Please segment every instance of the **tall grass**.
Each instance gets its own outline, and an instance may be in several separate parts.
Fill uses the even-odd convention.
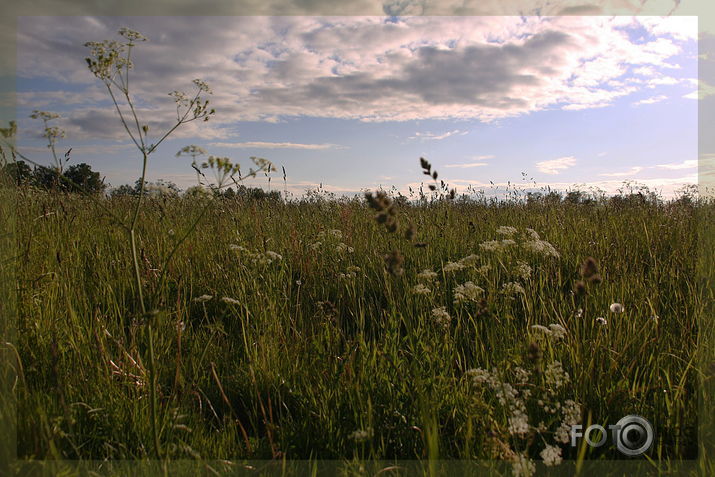
[[[430,458],[457,459],[511,458],[521,453],[537,460],[546,440],[553,445],[553,427],[539,434],[534,428],[559,416],[528,405],[529,432],[522,436],[509,431],[509,410],[487,386],[473,385],[469,369],[497,369],[506,382],[519,365],[543,384],[539,371],[558,360],[570,377],[557,396],[579,402],[582,419],[611,425],[627,414],[641,414],[654,424],[657,439],[649,455],[656,459],[693,458],[697,455],[697,345],[699,320],[709,301],[707,286],[697,278],[698,214],[713,207],[706,203],[604,202],[581,204],[446,202],[422,206],[396,205],[398,220],[415,224],[421,248],[414,247],[376,222],[372,210],[360,200],[286,202],[148,198],[137,224],[141,284],[157,301],[156,313],[144,314],[140,309],[125,236],[101,211],[101,204],[128,218],[133,211],[133,202],[120,196],[98,204],[83,196],[20,190],[17,213],[18,347],[23,372],[18,384],[18,456],[35,459],[140,459],[153,456],[149,398],[148,325],[152,324],[158,396],[158,438],[167,458],[411,459]],[[479,244],[504,237],[496,232],[501,225],[533,229],[559,252],[558,259],[515,249],[491,252]],[[158,267],[190,224],[196,207],[207,207],[201,225],[176,252],[162,284]],[[589,285],[585,297],[572,293],[585,258],[595,257],[603,282]],[[485,290],[481,300],[455,305],[453,289],[469,280]],[[393,276],[385,271],[384,254],[398,248],[404,258],[404,274]],[[413,293],[425,268],[439,274],[426,295]],[[550,339],[532,325],[560,324],[567,332],[563,339]],[[443,266],[474,254],[477,265],[448,273]],[[617,452],[608,446],[587,451],[587,458],[620,458]],[[532,268],[531,278],[518,280],[513,273],[517,259]],[[434,318],[432,310],[444,306],[451,319],[446,326]],[[521,282],[525,293],[504,294],[503,283]],[[577,449],[561,444],[564,459],[575,458]],[[621,315],[608,311],[614,301],[624,305]]]

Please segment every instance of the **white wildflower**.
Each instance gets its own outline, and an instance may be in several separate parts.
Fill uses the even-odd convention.
[[[448,273],[450,272],[462,270],[464,267],[464,265],[458,262],[449,262],[443,266],[443,272]]]
[[[598,317],[595,319],[596,323],[600,324],[602,326],[606,326],[607,324],[607,320],[603,317]]]
[[[493,378],[489,371],[485,370],[481,368],[477,368],[475,369],[471,369],[465,372],[465,375],[471,379],[474,385],[480,385],[486,383],[490,383]]]
[[[362,442],[366,441],[372,437],[373,433],[372,427],[371,428],[363,429],[357,430],[351,433],[348,438],[357,442]]]
[[[508,430],[510,434],[515,435],[520,435],[522,436],[528,432],[529,428],[528,420],[528,416],[523,410],[519,409],[515,409],[511,417],[508,418]]]
[[[205,294],[195,298],[192,300],[195,302],[203,303],[211,300],[213,297],[214,296],[210,295]]]
[[[566,400],[561,408],[562,416],[562,421],[559,427],[555,433],[555,441],[566,444],[570,442],[570,433],[572,426],[578,424],[581,417],[581,410],[579,404],[572,400]]]
[[[524,280],[526,280],[530,278],[532,271],[531,267],[525,262],[521,261],[517,261],[514,271],[514,274]]]
[[[612,303],[609,308],[612,313],[618,314],[623,312],[624,310],[624,308],[622,304],[618,303]]]
[[[521,284],[517,282],[508,282],[503,285],[502,290],[503,293],[509,295],[525,294],[525,291]]]
[[[420,283],[412,287],[412,292],[413,294],[422,295],[427,295],[431,293],[432,291],[431,289]]]
[[[432,309],[431,314],[437,324],[444,327],[448,327],[450,322],[451,318],[445,306]]]
[[[547,445],[541,452],[540,456],[546,466],[554,466],[559,465],[562,461],[561,453],[562,451],[560,447]]]
[[[503,245],[501,241],[495,240],[491,240],[493,241],[487,241],[480,244],[479,246],[482,250],[487,251],[499,252],[503,249]]]
[[[506,248],[507,247],[511,246],[516,245],[516,242],[512,239],[504,239],[502,240],[501,241],[502,247]]]
[[[464,266],[475,266],[476,264],[479,260],[479,256],[474,254],[471,254],[459,260],[459,263]]]
[[[540,240],[540,236],[539,235],[535,230],[530,228],[525,228],[525,233],[531,240],[536,241]]]
[[[270,251],[265,252],[266,256],[272,260],[274,260],[278,261],[282,260],[282,256],[276,252]]]
[[[557,258],[561,256],[559,253],[550,242],[542,240],[534,240],[532,241],[528,241],[523,243],[523,247],[529,251],[535,253],[540,254],[544,256]]]
[[[531,477],[535,473],[536,469],[535,463],[529,459],[527,455],[520,453],[515,458],[512,464],[512,473],[513,477]]]
[[[550,330],[552,335],[555,339],[559,339],[564,338],[567,334],[567,330],[562,326],[558,324],[550,324],[549,327]]]
[[[480,294],[484,292],[484,290],[470,281],[458,286],[454,288],[454,303],[458,304],[470,301],[477,301]]]
[[[562,364],[558,361],[553,361],[555,362],[549,364],[544,372],[545,382],[548,387],[556,389],[569,382],[570,377],[568,373],[563,370]]]
[[[499,226],[496,231],[499,234],[504,235],[511,236],[517,233],[517,229],[515,227],[509,226]]]
[[[536,324],[538,325],[532,325],[531,328],[533,330],[541,331],[547,335],[550,335],[551,334],[551,330],[545,326]]]
[[[529,379],[530,373],[529,371],[521,367],[517,366],[514,371],[516,379],[518,383],[523,384],[527,383]]]
[[[222,296],[221,301],[227,304],[238,305],[240,304],[240,301],[230,297],[223,297]]]
[[[425,269],[417,275],[418,279],[423,281],[430,282],[437,278],[438,274],[435,272],[429,269]]]

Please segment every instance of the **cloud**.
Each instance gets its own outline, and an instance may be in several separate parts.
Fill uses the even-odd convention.
[[[116,38],[116,30],[123,25],[148,34],[150,41],[135,47],[131,87],[143,101],[138,104],[159,104],[152,112],[153,118],[172,117],[171,102],[165,104],[167,92],[176,89],[191,92],[191,79],[204,78],[214,88],[211,104],[218,111],[213,126],[192,129],[198,134],[223,135],[222,126],[236,121],[275,120],[290,116],[359,119],[365,121],[400,121],[426,119],[475,119],[487,122],[555,108],[571,110],[607,107],[619,98],[638,91],[675,63],[673,59],[698,32],[692,20],[677,22],[616,17],[402,17],[388,21],[385,17],[19,17],[17,71],[19,78],[58,78],[74,88],[69,102],[85,101],[81,94],[98,84],[84,65],[85,41]],[[628,32],[647,27],[656,37],[640,43],[631,40]],[[76,126],[88,133],[103,128],[87,118],[75,118]],[[629,82],[630,68],[651,68],[638,73],[643,83]],[[36,96],[39,101],[61,102],[61,98]],[[186,33],[200,30],[200,36]]]
[[[424,133],[416,132],[414,136],[410,136],[409,139],[414,139],[437,140],[441,140],[454,135],[464,135],[468,133],[468,131],[453,130],[442,134],[437,135],[437,134],[429,132]]]
[[[662,164],[654,166],[654,167],[659,169],[674,170],[694,169],[698,167],[698,160],[686,160],[681,163],[676,163]]]
[[[301,143],[279,142],[270,142],[252,141],[250,142],[214,142],[209,144],[210,146],[228,148],[254,148],[277,149],[293,149],[318,150],[342,148],[346,147],[334,144],[309,144]]]
[[[537,169],[541,172],[547,174],[555,175],[560,173],[560,171],[567,169],[575,165],[576,161],[575,156],[567,156],[551,160],[543,161],[536,163]]]
[[[487,166],[488,164],[484,162],[471,162],[473,163],[453,164],[447,164],[442,166],[442,167],[449,168],[469,168],[476,167]]]
[[[631,104],[634,106],[637,106],[647,104],[654,104],[662,101],[667,99],[667,96],[663,95],[660,95],[656,96],[640,100]]]
[[[603,173],[599,174],[600,176],[609,177],[626,177],[631,176],[637,174],[646,168],[639,166],[633,166],[630,170],[621,172],[617,172]]]

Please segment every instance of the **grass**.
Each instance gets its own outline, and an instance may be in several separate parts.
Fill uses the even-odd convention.
[[[313,199],[290,203],[217,199],[208,207],[198,228],[172,258],[163,287],[156,269],[194,219],[201,199],[149,198],[136,225],[144,296],[154,297],[150,313],[141,313],[126,236],[88,197],[26,189],[18,191],[16,225],[18,334],[17,349],[22,366],[17,386],[17,455],[23,459],[147,459],[154,454],[151,422],[148,324],[153,328],[159,438],[165,458],[176,459],[486,459],[513,459],[521,453],[538,462],[545,445],[559,445],[564,459],[576,459],[578,450],[553,439],[563,415],[546,411],[535,397],[549,397],[551,405],[576,401],[581,423],[615,424],[622,416],[639,413],[654,424],[656,441],[647,455],[662,462],[698,456],[698,330],[713,295],[698,272],[701,215],[713,213],[709,202],[601,201],[590,204],[465,201],[396,206],[396,220],[415,225],[421,249],[375,221],[374,212],[362,201]],[[522,394],[500,403],[498,386],[474,383],[474,369],[496,370],[498,384],[511,383]],[[585,258],[596,258],[602,283],[588,283],[585,297],[572,293]],[[544,256],[518,245],[528,240],[524,228],[533,229],[559,252],[559,257]],[[508,237],[496,232],[499,226],[517,227],[515,247],[489,252],[479,244]],[[477,300],[455,305],[453,289],[469,280],[484,290]],[[522,401],[530,428],[525,435],[509,431],[517,401]],[[118,216],[131,216],[132,198],[116,197],[102,200]],[[394,276],[385,270],[385,255],[399,249],[404,273]],[[586,450],[586,459],[622,459],[612,445]],[[562,385],[549,380],[545,371],[559,361],[569,377]],[[412,293],[424,269],[438,273],[436,281],[424,282],[430,294]],[[567,336],[558,340],[531,326],[554,324],[565,327]],[[463,269],[445,273],[442,266],[475,254]],[[451,318],[446,327],[432,315],[432,310],[443,306]],[[518,260],[533,269],[528,280],[515,275]],[[502,284],[517,281],[525,293],[505,294]],[[608,311],[614,301],[624,305],[623,314]],[[519,382],[517,366],[527,371],[528,378]]]

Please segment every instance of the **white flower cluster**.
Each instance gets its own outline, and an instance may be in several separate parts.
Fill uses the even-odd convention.
[[[501,252],[505,250],[516,243],[513,239],[505,239],[503,240],[493,240],[484,242],[479,245],[480,249],[484,251],[491,252]]]
[[[546,447],[541,451],[540,456],[546,466],[556,466],[560,464],[563,460],[561,456],[562,451],[560,447],[556,446],[546,445]]]
[[[412,293],[418,295],[427,295],[432,293],[432,290],[421,283],[418,284],[412,287]]]
[[[538,254],[548,257],[560,258],[560,254],[550,242],[543,240],[532,240],[523,243],[523,247],[527,250],[532,252]]]
[[[253,251],[240,245],[230,244],[229,248],[240,253],[248,261],[255,265],[259,265],[264,266],[272,263],[281,261],[283,256],[273,251],[266,251],[265,253],[258,251]]]
[[[510,226],[500,226],[496,229],[497,234],[505,235],[509,237],[514,236],[517,232],[517,228]]]
[[[502,291],[505,294],[511,296],[520,294],[524,294],[526,293],[522,285],[517,282],[509,282],[503,284]]]
[[[345,273],[339,273],[338,276],[341,279],[348,280],[356,278],[358,273],[361,271],[361,268],[357,266],[348,266]]]
[[[437,278],[438,274],[432,270],[428,269],[425,269],[417,275],[418,280],[420,280],[426,282],[431,282]]]
[[[570,432],[572,427],[580,422],[581,416],[581,410],[579,404],[572,400],[566,400],[561,408],[562,416],[562,421],[555,433],[555,441],[566,444],[570,442]]]
[[[513,477],[531,477],[535,473],[536,469],[535,463],[524,453],[521,453],[517,455],[512,464],[512,473]]]
[[[548,327],[541,325],[532,325],[530,329],[542,332],[547,336],[556,340],[560,339],[565,338],[568,332],[564,327],[558,324],[551,323]]]
[[[373,436],[373,431],[371,427],[366,429],[360,429],[353,432],[347,437],[356,442],[364,442],[368,440]]]
[[[476,285],[472,281],[468,281],[461,285],[456,286],[453,291],[454,295],[454,304],[460,304],[472,301],[475,303],[484,291],[485,290]]]
[[[532,269],[526,262],[521,261],[517,261],[514,268],[514,274],[523,280],[527,280],[531,277]]]
[[[316,251],[324,247],[332,247],[338,254],[347,253],[354,253],[354,248],[342,242],[343,234],[341,230],[335,229],[330,229],[328,230],[319,232],[316,236],[316,241],[310,244],[309,247],[311,250]]]
[[[570,378],[569,374],[563,370],[562,364],[558,361],[554,361],[548,365],[544,373],[545,380],[546,386],[553,389],[557,389],[569,382]]]
[[[435,323],[444,328],[448,328],[451,320],[451,318],[445,306],[441,306],[432,310],[431,314],[435,321]]]
[[[447,273],[461,270],[466,267],[464,267],[464,265],[458,262],[451,262],[451,261],[446,264],[442,267],[443,272]]]

